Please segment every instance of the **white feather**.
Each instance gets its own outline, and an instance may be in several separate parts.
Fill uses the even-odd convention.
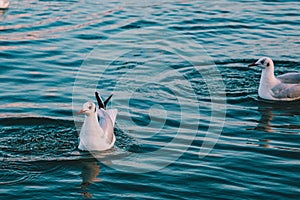
[[[259,66],[262,68],[262,72],[259,86],[258,93],[261,98],[269,100],[284,101],[291,101],[300,99],[300,73],[289,73],[281,75],[282,76],[275,77],[274,72],[274,65],[273,61],[269,58],[267,57],[263,57],[253,64],[249,65],[250,66]]]
[[[83,105],[83,111],[86,115],[83,125],[80,132],[80,140],[78,148],[81,150],[94,151],[103,151],[112,148],[114,144],[116,139],[114,133],[114,127],[116,116],[117,110],[115,109],[113,110],[96,109],[95,104],[91,102],[89,102]],[[112,110],[115,114],[114,117],[111,117]]]

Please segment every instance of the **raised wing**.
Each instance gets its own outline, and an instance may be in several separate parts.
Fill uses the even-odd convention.
[[[106,139],[106,140],[109,144],[113,142],[114,138],[114,124],[110,116],[107,111],[102,108],[98,109],[97,108],[98,121],[105,135]]]
[[[110,109],[105,111],[107,112],[107,113],[110,117],[112,121],[113,127],[115,125],[116,119],[116,118],[118,111],[117,109]]]

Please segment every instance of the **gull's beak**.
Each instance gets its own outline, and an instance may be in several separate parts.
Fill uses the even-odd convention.
[[[248,65],[248,67],[258,66],[259,65],[255,62],[253,63]]]
[[[81,110],[76,113],[78,114],[82,114],[86,111],[85,110]]]

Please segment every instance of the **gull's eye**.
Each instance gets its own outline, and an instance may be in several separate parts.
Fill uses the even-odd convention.
[[[266,66],[269,67],[270,63],[269,64],[268,62]]]
[[[88,108],[90,111],[92,108],[91,104]]]

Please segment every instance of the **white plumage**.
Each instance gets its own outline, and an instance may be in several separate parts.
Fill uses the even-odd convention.
[[[279,101],[291,101],[300,99],[300,73],[288,73],[275,77],[274,72],[274,64],[272,60],[270,58],[266,57],[262,57],[257,61],[256,62],[249,65],[249,67],[252,66],[258,66],[262,68],[262,72],[258,91],[259,97],[263,98],[263,99]]]
[[[85,113],[85,119],[79,135],[79,144],[78,148],[81,150],[94,151],[102,151],[107,150],[113,147],[116,140],[114,133],[114,126],[116,119],[117,113],[116,109],[105,110],[104,108],[97,108],[93,102],[88,102],[83,105],[83,109],[79,113]]]

